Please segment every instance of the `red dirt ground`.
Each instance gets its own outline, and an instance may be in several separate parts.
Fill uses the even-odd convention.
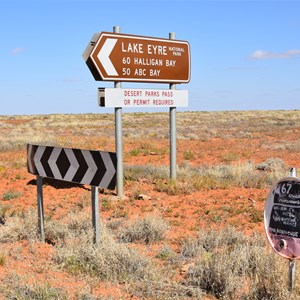
[[[105,223],[113,219],[124,218],[130,220],[151,214],[156,214],[166,219],[170,225],[165,243],[172,245],[174,249],[178,248],[178,241],[184,237],[196,235],[198,229],[222,228],[231,225],[249,235],[254,231],[264,233],[264,227],[262,219],[254,220],[251,214],[254,210],[261,217],[263,213],[265,201],[269,189],[238,188],[202,190],[185,195],[170,195],[156,191],[152,184],[141,178],[137,183],[128,182],[125,186],[125,197],[121,200],[116,197],[115,192],[99,195],[100,203],[103,196],[111,198],[113,205],[108,209],[101,207],[100,216]],[[213,138],[206,141],[178,140],[177,144],[178,152],[178,165],[184,161],[184,151],[189,148],[195,156],[188,162],[194,166],[251,161],[259,163],[271,157],[282,158],[288,166],[300,168],[300,154],[286,150],[267,150],[262,147],[262,137],[246,141],[242,139],[229,139]],[[54,250],[52,245],[40,243],[31,243],[27,241],[22,241],[17,243],[1,245],[1,253],[10,253],[3,266],[0,266],[0,279],[4,280],[7,276],[13,274],[26,275],[29,281],[49,282],[50,286],[66,288],[70,297],[75,297],[76,292],[86,287],[86,282],[59,269],[55,270],[51,264],[51,258]],[[20,192],[20,196],[10,201],[0,199],[0,205],[10,205],[10,210],[19,211],[25,211],[36,206],[36,192],[35,177],[26,171],[26,154],[24,150],[0,153],[0,161],[7,163],[0,168],[0,196],[10,191]],[[84,201],[89,201],[90,186],[79,187],[57,188],[51,185],[44,185],[44,199],[45,215],[50,214],[57,219],[66,214],[75,205]],[[105,283],[95,280],[92,285],[94,295],[110,296],[116,299],[138,299],[126,291],[126,285],[122,284]],[[150,153],[136,157],[128,155],[124,156],[124,163],[130,165],[168,165],[168,153]],[[168,140],[153,140],[156,149],[168,149]],[[150,200],[137,200],[133,199],[134,190],[150,196]],[[136,148],[134,141],[127,141],[124,145],[124,154]],[[292,141],[298,140],[299,136],[298,132],[292,132],[288,138]],[[227,153],[234,153],[235,161],[226,161]],[[272,138],[267,136],[268,142],[272,143]],[[151,251],[158,253],[152,250],[148,249],[150,257]]]

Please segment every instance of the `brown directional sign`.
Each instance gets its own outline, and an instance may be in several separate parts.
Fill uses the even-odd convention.
[[[93,38],[96,39],[91,41],[83,55],[86,62],[95,79],[95,80],[118,81],[149,82],[166,83],[187,83],[190,79],[190,50],[189,43],[185,41],[156,38],[132,35],[101,32],[101,34],[95,34]]]

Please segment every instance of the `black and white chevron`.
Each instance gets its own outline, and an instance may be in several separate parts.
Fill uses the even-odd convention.
[[[117,160],[116,153],[100,151],[85,150],[44,146],[28,144],[27,147],[27,167],[29,172],[35,175],[67,181],[110,189],[114,189],[116,185],[116,172]]]

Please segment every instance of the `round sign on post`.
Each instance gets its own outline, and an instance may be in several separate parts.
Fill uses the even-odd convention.
[[[293,259],[300,259],[300,179],[295,177],[287,177],[277,182],[271,189],[267,197],[264,214],[264,222],[267,236],[274,250],[280,255],[286,258]]]

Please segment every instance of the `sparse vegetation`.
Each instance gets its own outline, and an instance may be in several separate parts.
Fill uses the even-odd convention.
[[[5,265],[6,257],[7,255],[5,253],[1,253],[0,251],[0,266],[4,266]]]
[[[119,299],[150,299],[165,300],[169,299],[278,300],[299,298],[300,286],[296,272],[296,286],[292,295],[287,291],[288,273],[288,262],[271,251],[263,230],[263,210],[268,189],[277,180],[288,175],[290,166],[300,169],[299,158],[300,111],[247,111],[243,112],[177,112],[177,180],[169,180],[169,113],[125,113],[123,117],[125,196],[120,200],[113,191],[99,190],[99,209],[101,236],[99,245],[93,245],[90,187],[57,184],[44,180],[44,206],[46,243],[41,243],[38,239],[35,178],[26,171],[26,143],[109,151],[115,151],[114,114],[15,116],[0,116],[0,177],[1,181],[0,212],[0,299],[114,300]]]
[[[35,282],[30,284],[23,282],[21,277],[16,274],[5,279],[3,284],[0,288],[0,292],[5,295],[5,299],[12,300],[16,299],[19,300],[38,300],[36,299],[45,300],[67,300],[69,299],[66,292],[64,292],[61,290],[50,286],[46,283]]]
[[[159,167],[155,166],[147,165],[149,166],[139,165],[135,165],[133,166],[125,166],[124,170],[125,180],[130,181],[136,181],[142,178],[144,178],[151,182],[152,181],[154,181],[158,179],[164,179],[168,177],[169,171],[167,167],[163,166],[159,166]]]
[[[128,282],[132,291],[136,289],[141,297],[148,297],[156,299],[164,299],[186,297],[192,299],[201,299],[204,292],[214,295],[218,299],[276,299],[280,300],[286,297],[295,298],[287,292],[286,265],[272,252],[268,250],[264,239],[260,235],[246,236],[232,228],[227,228],[219,232],[215,230],[205,231],[200,231],[197,237],[182,239],[181,250],[182,259],[166,244],[159,250],[156,256],[160,260],[178,267],[183,263],[189,265],[183,283],[172,282],[170,275],[158,269],[154,262],[132,249],[123,244],[117,243],[111,234],[101,223],[101,242],[99,246],[95,246],[92,241],[93,231],[80,223],[86,218],[83,213],[77,222],[70,218],[64,227],[65,231],[63,240],[56,237],[59,242],[55,245],[56,251],[52,261],[75,276],[87,276],[113,282]],[[1,293],[9,299],[17,295],[19,299],[69,299],[66,292],[43,283],[28,283],[17,276],[7,278],[0,289]],[[163,237],[148,237],[156,231],[152,224],[149,231],[144,235],[138,235],[137,240],[141,240],[149,244],[149,240],[160,241]],[[10,223],[21,222],[29,215],[20,215],[8,220],[9,227],[14,232]],[[138,221],[130,227],[134,233],[138,224],[150,224],[148,217],[146,221]],[[1,265],[4,265],[8,254],[1,253]],[[26,222],[24,230],[31,229],[30,225]],[[28,235],[22,237],[37,243]],[[135,238],[127,239],[127,242],[135,241]],[[173,259],[177,260],[177,264],[172,263]]]
[[[10,206],[6,205],[0,205],[0,225],[4,225],[5,223],[6,216],[7,214],[11,208]]]
[[[113,239],[105,230],[102,225],[100,246],[96,247],[93,244],[93,236],[92,231],[84,233],[81,233],[80,237],[68,240],[66,244],[57,248],[57,253],[54,260],[65,269],[75,275],[85,274],[93,277],[95,276],[100,279],[114,281],[139,281],[145,279],[150,279],[153,275],[150,261],[133,250],[128,248],[124,245],[116,243]]]
[[[266,251],[266,244],[254,237],[245,237],[234,231],[225,229],[218,233],[214,231],[207,232],[203,232],[194,240],[190,240],[183,244],[182,252],[185,257],[196,257],[196,262],[189,268],[188,272],[187,281],[189,285],[196,286],[203,289],[212,294],[218,299],[277,299],[294,298],[288,293],[287,285],[285,265],[272,253]]]
[[[30,211],[22,213],[21,214],[7,217],[3,226],[1,226],[0,235],[0,243],[11,243],[23,240],[36,241],[38,237],[37,230],[37,219],[36,212],[30,209]]]
[[[282,167],[276,167],[262,169],[261,165],[266,165],[263,163],[257,166],[251,162],[244,163],[246,164],[228,165],[202,166],[198,167],[192,167],[188,165],[183,165],[178,172],[178,179],[176,182],[168,179],[168,175],[167,170],[161,170],[161,167],[150,166],[146,167],[142,166],[128,166],[125,170],[125,177],[129,180],[138,180],[138,178],[148,178],[155,183],[156,189],[160,192],[164,192],[170,195],[189,194],[195,191],[203,189],[215,189],[219,188],[224,189],[232,187],[232,186],[250,188],[264,188],[268,187],[277,180],[287,175],[287,169]],[[272,159],[268,161],[279,161]]]
[[[154,216],[148,216],[141,220],[139,219],[134,222],[124,229],[119,233],[119,237],[120,241],[125,242],[132,242],[139,241],[148,244],[160,241],[164,239],[168,226],[164,220],[158,217]]]
[[[192,150],[186,150],[184,153],[184,159],[186,160],[190,160],[194,158],[194,154]]]
[[[9,201],[13,199],[17,198],[21,196],[21,192],[10,190],[6,192],[5,192],[2,197],[2,200],[7,201]]]
[[[257,169],[262,171],[277,172],[282,172],[286,171],[287,167],[283,160],[279,158],[268,158],[267,160],[261,163],[256,166]]]

